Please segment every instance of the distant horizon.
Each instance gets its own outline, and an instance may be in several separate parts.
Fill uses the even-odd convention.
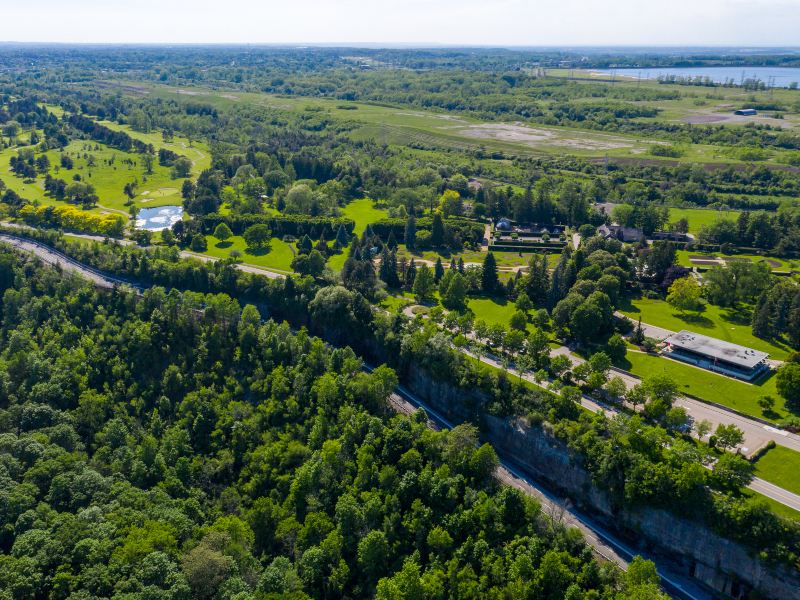
[[[749,48],[794,47],[797,43],[796,23],[800,22],[799,0],[674,0],[668,5],[637,0],[613,0],[600,4],[591,0],[562,0],[556,4],[524,0],[398,0],[296,0],[290,4],[273,0],[228,0],[223,6],[212,0],[139,0],[134,4],[109,3],[103,0],[42,0],[29,4],[16,3],[4,8],[0,37],[12,43],[66,44],[193,45],[316,45],[331,46],[480,47],[526,48],[557,47],[744,47]]]
[[[470,43],[470,44],[426,42],[235,42],[216,41],[210,42],[197,41],[173,42],[144,41],[110,42],[99,41],[95,42],[54,41],[38,40],[25,41],[15,40],[0,40],[0,46],[21,46],[42,47],[55,46],[88,47],[205,47],[234,48],[238,47],[261,48],[290,48],[294,49],[313,48],[347,49],[358,48],[375,50],[392,49],[426,50],[431,49],[480,49],[554,51],[581,50],[612,51],[616,50],[649,52],[662,50],[681,51],[724,51],[744,55],[766,51],[793,53],[800,53],[800,45],[758,45],[754,44],[742,46],[723,44],[698,45],[694,44],[662,44],[654,45],[632,44],[577,44],[511,45]]]

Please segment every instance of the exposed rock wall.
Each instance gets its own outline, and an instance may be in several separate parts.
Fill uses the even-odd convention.
[[[528,427],[515,420],[483,416],[481,424],[485,440],[491,443],[500,456],[508,456],[532,475],[567,494],[577,504],[587,509],[634,544],[668,556],[685,568],[685,572],[720,592],[738,598],[743,598],[754,588],[769,599],[800,599],[800,576],[786,568],[766,564],[742,545],[724,538],[702,524],[660,509],[615,510],[607,494],[593,483],[590,475],[563,442],[541,427]],[[412,368],[405,382],[408,388],[453,422],[474,421],[486,399],[476,390],[465,390],[432,379],[422,369]]]

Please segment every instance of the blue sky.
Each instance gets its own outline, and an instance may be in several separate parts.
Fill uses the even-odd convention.
[[[0,41],[19,41],[153,43],[384,43],[502,45],[722,45],[747,46],[800,45],[800,0],[361,0],[54,0],[38,0],[31,2],[0,0]]]

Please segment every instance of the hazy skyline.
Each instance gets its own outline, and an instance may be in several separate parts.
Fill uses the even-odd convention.
[[[297,44],[308,43],[439,44],[517,46],[564,45],[678,45],[783,46],[798,44],[797,25],[800,21],[800,0],[674,0],[668,3],[649,0],[613,0],[603,3],[590,0],[561,0],[557,2],[454,0],[342,0],[335,2],[319,0],[296,0],[292,2],[229,0],[223,3],[209,0],[144,0],[113,6],[106,0],[41,0],[31,5],[18,3],[4,8],[0,32],[1,41],[44,42],[139,43],[244,43]]]

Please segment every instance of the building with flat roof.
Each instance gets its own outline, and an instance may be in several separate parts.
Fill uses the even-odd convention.
[[[768,353],[756,350],[686,330],[682,330],[666,338],[663,352],[665,356],[693,364],[703,368],[746,381],[752,381],[768,370],[769,366],[767,361]]]
[[[734,114],[740,116],[753,116],[757,115],[757,110],[750,108],[742,108],[744,109],[739,109],[734,111]]]

